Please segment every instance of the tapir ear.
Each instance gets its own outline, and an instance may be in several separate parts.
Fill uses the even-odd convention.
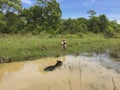
[[[60,60],[57,60],[58,63]]]

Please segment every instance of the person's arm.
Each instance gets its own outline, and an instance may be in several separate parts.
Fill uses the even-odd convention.
[[[61,44],[63,45],[64,44],[62,40]]]

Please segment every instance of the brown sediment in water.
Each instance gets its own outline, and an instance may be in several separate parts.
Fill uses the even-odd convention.
[[[98,59],[95,57],[77,56],[64,56],[66,57],[53,58],[49,58],[32,61],[20,62],[16,62],[8,64],[0,64],[0,90],[114,90],[116,86],[116,90],[120,90],[120,74],[116,73],[114,70],[110,69],[106,69],[106,67],[103,67],[100,62],[95,62],[91,60],[94,59]],[[46,72],[43,70],[46,66],[53,65],[57,62],[55,61],[60,59],[63,60],[63,65],[55,70],[56,71]]]

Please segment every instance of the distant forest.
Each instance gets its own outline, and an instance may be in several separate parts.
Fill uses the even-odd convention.
[[[36,4],[35,5],[30,7],[31,8],[23,8],[22,3],[21,5],[21,0],[0,0],[0,33],[3,34],[16,34],[20,33],[22,34],[31,33],[34,35],[41,34],[39,33],[44,32],[54,34],[68,34],[85,33],[89,32],[98,33],[106,33],[110,35],[111,35],[115,32],[120,32],[120,24],[117,23],[116,20],[110,21],[105,14],[102,14],[98,16],[96,16],[96,11],[92,10],[90,10],[87,12],[85,13],[89,15],[89,17],[88,19],[81,17],[74,19],[71,18],[67,19],[63,19],[61,18],[62,14],[62,11],[59,4],[56,0],[37,0]]]

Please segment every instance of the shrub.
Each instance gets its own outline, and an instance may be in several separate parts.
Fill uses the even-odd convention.
[[[35,29],[33,29],[32,33],[33,35],[37,35],[41,33],[39,32],[43,32],[41,31],[43,30],[41,26],[37,25]]]
[[[105,36],[109,37],[113,37],[114,36],[114,32],[112,27],[109,26],[106,31],[105,34]]]
[[[10,33],[12,33],[17,34],[17,30],[15,26],[11,26],[10,29]]]
[[[77,36],[81,38],[84,37],[83,33],[80,32],[76,35],[79,35]]]

